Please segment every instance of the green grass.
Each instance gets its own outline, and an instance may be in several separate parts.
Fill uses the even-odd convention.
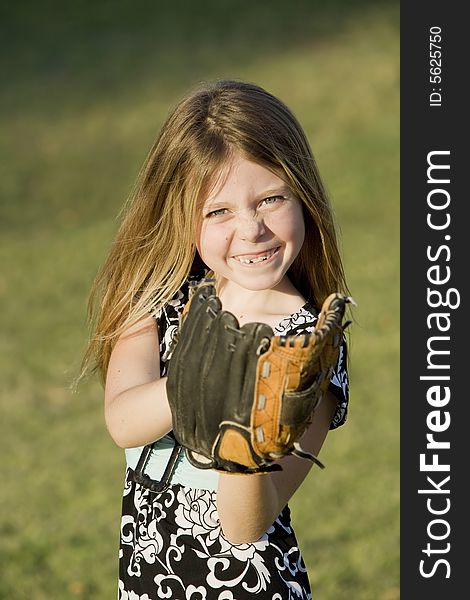
[[[342,247],[351,291],[358,304],[351,332],[351,406],[348,424],[328,437],[322,456],[328,469],[313,471],[291,503],[294,523],[311,578],[314,597],[319,600],[396,600],[399,596],[399,257],[399,91],[398,10],[396,2],[331,2],[259,3],[242,11],[238,3],[198,2],[198,7],[179,1],[162,8],[151,2],[75,3],[67,8],[60,4],[23,2],[7,16],[0,61],[9,83],[0,95],[0,225],[2,236],[0,251],[1,338],[2,484],[0,492],[0,599],[107,599],[116,597],[117,553],[124,456],[107,435],[102,414],[102,390],[96,381],[87,382],[75,395],[68,391],[86,341],[85,307],[88,290],[115,231],[118,211],[130,191],[136,173],[166,113],[184,90],[202,78],[237,77],[257,82],[282,98],[293,109],[306,129],[335,208],[342,235]]]

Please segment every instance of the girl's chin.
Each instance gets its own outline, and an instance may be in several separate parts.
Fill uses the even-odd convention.
[[[269,273],[271,274],[265,274],[250,272],[249,274],[239,273],[223,278],[228,286],[234,284],[245,289],[252,291],[262,291],[278,287],[284,280],[286,278],[286,274],[279,273],[277,274]]]

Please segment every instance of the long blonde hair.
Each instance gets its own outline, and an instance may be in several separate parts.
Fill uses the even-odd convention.
[[[348,291],[337,241],[332,211],[306,136],[296,118],[284,103],[257,85],[240,81],[220,80],[199,86],[182,99],[168,117],[140,172],[107,259],[97,274],[89,296],[87,317],[93,331],[83,358],[79,380],[88,373],[99,372],[104,383],[112,348],[125,329],[164,304],[177,292],[199,259],[195,243],[195,233],[200,211],[200,199],[216,175],[235,151],[277,173],[284,171],[286,180],[303,205],[306,234],[302,249],[289,270],[289,276],[302,295],[318,306],[331,291]]]

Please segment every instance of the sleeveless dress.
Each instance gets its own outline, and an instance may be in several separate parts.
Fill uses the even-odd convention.
[[[303,600],[312,599],[308,576],[290,521],[290,511],[288,505],[259,540],[253,543],[231,544],[223,535],[217,513],[216,490],[171,482],[159,493],[136,481],[134,469],[127,466],[123,497],[119,560],[119,600],[155,600],[163,598],[182,600],[285,600],[290,599]],[[160,342],[161,376],[165,375],[170,345],[178,327],[179,315],[187,301],[188,287],[187,282],[170,302],[153,314],[157,321]],[[335,429],[346,421],[349,396],[345,338],[343,337],[338,363],[331,379],[330,389],[339,400],[330,428]],[[317,318],[317,311],[307,302],[299,311],[282,320],[274,330],[276,334],[300,334],[312,330]],[[159,451],[158,441],[151,448],[157,455]]]

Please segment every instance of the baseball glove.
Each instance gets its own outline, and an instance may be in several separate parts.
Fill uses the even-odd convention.
[[[311,422],[314,412],[327,388],[338,357],[344,329],[348,323],[343,324],[345,305],[352,299],[338,293],[331,294],[325,301],[313,332],[296,336],[275,336],[271,327],[262,323],[248,323],[240,327],[234,314],[223,310],[212,282],[204,281],[197,286],[183,312],[180,329],[168,368],[167,393],[173,419],[173,435],[185,449],[189,461],[197,467],[237,473],[259,473],[282,469],[275,461],[285,455],[292,454],[307,458],[324,468],[323,464],[312,454],[301,449],[299,440]]]

